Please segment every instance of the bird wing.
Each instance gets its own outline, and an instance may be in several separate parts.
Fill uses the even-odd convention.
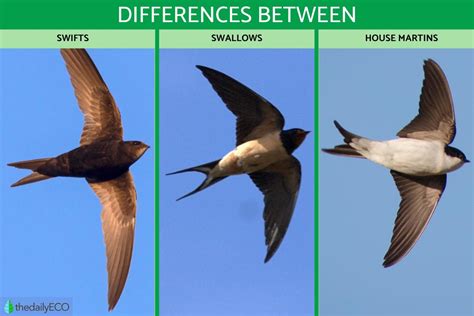
[[[403,258],[409,252],[420,237],[432,216],[446,185],[447,178],[446,174],[434,176],[420,177],[416,177],[410,176],[391,170],[391,172],[401,196],[401,200],[394,228],[390,246],[384,258],[384,267],[388,267],[393,265]]]
[[[61,54],[65,61],[80,109],[84,115],[84,125],[81,137],[80,144],[85,145],[103,139],[108,139],[121,140],[123,136],[121,117],[119,110],[107,86],[103,80],[99,72],[85,49],[61,49]]]
[[[265,262],[268,262],[277,250],[283,239],[290,223],[297,199],[301,180],[301,165],[297,159],[292,156],[290,158],[273,164],[265,168],[260,171],[249,174],[252,180],[264,195],[264,200],[265,206],[264,210],[265,232],[267,251]]]
[[[429,59],[424,62],[424,78],[422,90],[419,103],[419,113],[411,122],[398,132],[397,136],[411,138],[426,140],[439,140],[446,144],[450,144],[453,140],[456,132],[455,117],[452,98],[448,82],[441,68],[435,61]]]
[[[136,193],[131,172],[127,172],[122,175],[112,180],[101,182],[89,182],[89,184],[99,198],[103,208],[101,216],[102,222],[102,226],[106,248],[108,280],[108,298],[109,310],[113,309],[117,303],[123,290],[127,277],[130,265],[133,247],[136,210]]]
[[[237,135],[237,139],[236,144],[239,145],[253,139],[257,139],[273,131],[282,131],[285,122],[284,118],[277,108],[264,98],[244,85],[232,78],[216,70],[203,66],[196,66],[210,82],[213,88],[221,98],[228,108],[237,118],[237,125],[236,129]]]

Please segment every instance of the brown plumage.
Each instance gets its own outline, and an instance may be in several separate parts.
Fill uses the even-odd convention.
[[[128,168],[143,155],[149,146],[139,141],[123,141],[123,132],[120,112],[108,88],[87,52],[83,49],[62,49],[61,53],[66,64],[80,109],[84,115],[84,124],[79,147],[56,157],[24,161],[8,164],[14,167],[32,170],[32,174],[11,185],[17,186],[44,180],[57,176],[85,178],[100,200],[103,208],[101,217],[106,249],[108,278],[108,298],[109,310],[113,309],[117,303],[124,288],[130,265],[133,246],[136,208],[136,194],[132,176]]]

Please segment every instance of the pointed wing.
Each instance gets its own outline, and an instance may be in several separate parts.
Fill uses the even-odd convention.
[[[89,184],[99,198],[103,208],[101,216],[102,222],[102,226],[106,248],[108,280],[108,298],[109,310],[113,309],[118,301],[125,285],[130,265],[133,247],[136,209],[136,193],[131,172],[127,172],[119,177],[108,181],[93,183],[89,181]]]
[[[260,171],[249,174],[252,180],[264,195],[265,209],[264,207],[265,234],[267,249],[267,254],[264,262],[268,262],[277,250],[283,239],[290,223],[297,199],[301,180],[301,167],[299,161],[292,156],[289,159],[275,163]]]
[[[256,139],[274,131],[282,131],[284,124],[284,118],[277,108],[268,101],[249,88],[232,78],[216,70],[203,66],[197,66],[209,81],[214,89],[221,98],[228,108],[237,118],[237,139],[236,144],[239,145],[250,140]]]
[[[420,237],[427,225],[445,188],[447,178],[446,174],[437,176],[421,177],[413,177],[391,170],[391,172],[401,196],[401,200],[394,228],[390,246],[384,258],[384,267],[388,267],[393,265],[403,258],[409,252]]]
[[[455,117],[452,98],[448,82],[440,66],[434,61],[430,59],[424,62],[424,74],[425,76],[419,103],[419,113],[411,122],[398,132],[397,136],[402,137],[413,138],[425,140],[439,140],[449,145],[453,140],[456,132]]]
[[[120,112],[108,88],[87,52],[83,49],[61,49],[61,54],[63,57],[73,85],[80,109],[84,115],[84,125],[81,137],[80,144],[85,145],[103,139],[110,139],[121,140],[123,135]]]

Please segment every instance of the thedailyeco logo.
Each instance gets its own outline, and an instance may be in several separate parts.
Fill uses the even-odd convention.
[[[22,315],[34,313],[49,314],[51,313],[63,315],[72,315],[72,300],[69,298],[5,298],[1,300],[5,302],[3,310],[6,315],[14,314],[19,316]]]

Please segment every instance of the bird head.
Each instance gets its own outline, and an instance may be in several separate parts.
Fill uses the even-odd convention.
[[[462,151],[454,147],[448,146],[446,146],[445,149],[445,153],[449,156],[459,159],[462,163],[468,163],[470,162]]]
[[[296,128],[292,128],[294,129],[285,130],[281,132],[281,139],[284,146],[288,153],[290,154],[300,146],[305,139],[307,135],[311,132],[310,131],[306,131],[302,129]]]
[[[150,148],[150,146],[149,146],[144,143],[140,141],[127,141],[125,142],[124,142],[127,148],[127,151],[132,155],[135,160],[135,161],[139,159],[146,151],[146,150]]]

